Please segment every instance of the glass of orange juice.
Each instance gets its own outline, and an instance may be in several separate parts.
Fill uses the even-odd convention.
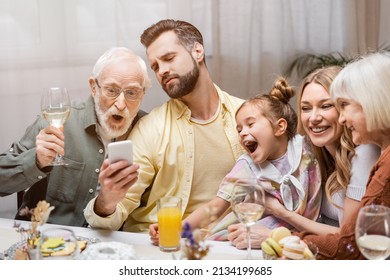
[[[182,200],[178,197],[169,196],[160,198],[157,202],[158,231],[159,233],[159,246],[161,251],[168,252],[178,251],[180,248],[181,228],[182,216],[182,212],[181,208],[182,204]]]

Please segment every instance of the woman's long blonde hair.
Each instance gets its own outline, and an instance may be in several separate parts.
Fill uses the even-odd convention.
[[[352,140],[352,136],[350,130],[343,126],[343,132],[340,138],[340,144],[336,150],[335,158],[331,155],[325,147],[317,147],[312,144],[313,150],[317,158],[320,165],[322,180],[322,184],[325,185],[325,192],[328,199],[334,206],[341,208],[341,205],[336,205],[332,199],[333,194],[334,194],[340,190],[346,190],[347,187],[350,181],[351,173],[351,162],[355,152],[355,145]],[[321,86],[329,93],[331,83],[342,68],[338,66],[328,66],[330,67],[321,68],[314,71],[304,78],[301,85],[298,96],[298,133],[302,135],[306,135],[301,118],[301,105],[300,107],[303,92],[306,86],[311,83],[315,83]]]

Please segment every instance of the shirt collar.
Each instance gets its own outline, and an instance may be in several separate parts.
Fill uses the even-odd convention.
[[[92,95],[86,100],[85,105],[85,111],[86,113],[84,117],[84,128],[87,129],[92,126],[96,128],[96,133],[98,124],[97,118],[95,110],[95,104],[93,96]]]

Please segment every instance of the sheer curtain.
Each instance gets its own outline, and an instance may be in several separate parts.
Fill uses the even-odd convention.
[[[0,150],[7,148],[11,140],[16,140],[24,131],[26,125],[32,122],[39,110],[40,95],[44,87],[59,85],[66,86],[73,98],[89,96],[88,81],[93,65],[97,59],[104,51],[113,46],[127,46],[145,58],[145,50],[139,42],[139,36],[145,28],[160,19],[169,17],[182,18],[199,24],[206,34],[211,32],[211,22],[202,17],[197,21],[191,17],[193,11],[197,14],[202,14],[211,18],[207,3],[211,1],[201,1],[202,5],[189,1],[173,1],[149,0],[143,1],[115,0],[111,1],[101,0],[0,0],[0,64],[0,109],[1,131],[8,131],[6,135],[0,139]],[[149,110],[167,100],[155,81],[152,91],[147,94],[142,109]],[[211,45],[210,38],[207,45]]]
[[[363,52],[369,49],[378,49],[379,32],[387,28],[379,25],[379,15],[380,1],[330,0],[300,0],[288,1],[284,0],[262,1],[251,0],[243,1],[238,5],[236,0],[221,1],[217,8],[219,17],[218,44],[218,56],[214,55],[216,75],[224,88],[233,94],[244,97],[248,97],[259,92],[268,92],[275,78],[283,73],[284,67],[298,54],[312,53],[323,54],[331,52],[352,53]],[[299,84],[300,82],[292,79],[291,83]]]
[[[85,98],[89,95],[88,80],[93,64],[104,51],[113,46],[127,46],[145,58],[145,50],[139,42],[139,36],[146,27],[163,18],[172,18],[190,21],[199,28],[204,35],[208,66],[215,82],[226,91],[234,95],[246,98],[260,91],[267,91],[275,78],[282,73],[285,66],[295,55],[304,53],[353,52],[361,52],[369,48],[375,49],[381,44],[390,42],[389,25],[390,1],[383,0],[177,0],[13,0],[0,0],[0,152],[5,151],[12,142],[19,139],[28,125],[32,123],[39,112],[40,95],[44,87],[59,85],[66,86],[73,98]],[[144,99],[142,108],[148,111],[166,101],[166,97],[152,74],[153,86]],[[15,197],[0,198],[0,217],[13,217],[15,212]],[[292,80],[293,85],[300,82]]]

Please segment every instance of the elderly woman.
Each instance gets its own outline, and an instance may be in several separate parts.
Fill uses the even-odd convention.
[[[339,233],[326,235],[300,234],[304,239],[316,243],[319,248],[318,258],[325,259],[364,259],[355,242],[355,226],[359,208],[366,205],[375,204],[390,206],[390,113],[388,109],[390,105],[390,53],[374,53],[363,57],[345,67],[337,76],[331,85],[331,95],[340,111],[339,122],[351,130],[353,142],[357,144],[373,143],[381,148],[381,155],[371,171],[367,186],[366,192],[360,203],[360,207],[350,214],[348,220],[344,222]]]

